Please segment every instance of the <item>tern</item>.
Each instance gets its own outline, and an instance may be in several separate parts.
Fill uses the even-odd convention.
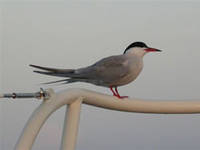
[[[30,66],[39,69],[43,70],[42,71],[34,70],[34,72],[42,74],[60,77],[61,77],[65,78],[63,80],[59,80],[46,83],[47,84],[62,82],[65,84],[76,82],[84,82],[93,84],[99,86],[108,87],[112,91],[113,95],[121,99],[122,98],[127,98],[127,96],[120,96],[117,87],[125,85],[135,80],[141,72],[143,68],[143,56],[148,53],[151,52],[161,52],[161,50],[154,48],[149,47],[143,42],[135,42],[131,44],[125,49],[125,50],[123,54],[120,55],[116,55],[104,58],[89,66],[83,68],[73,69],[63,69],[44,67],[30,64]]]

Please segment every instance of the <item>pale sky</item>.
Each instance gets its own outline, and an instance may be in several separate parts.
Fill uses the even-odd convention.
[[[162,100],[188,100],[199,99],[200,79],[199,60],[200,54],[199,42],[200,36],[200,3],[195,1],[191,2],[159,2],[145,1],[141,2],[127,1],[116,1],[102,2],[99,0],[95,2],[84,1],[68,2],[52,0],[51,2],[40,0],[27,2],[16,0],[0,0],[7,3],[1,3],[0,8],[0,27],[1,77],[1,92],[33,92],[38,91],[40,87],[49,88],[59,91],[70,88],[84,88],[108,94],[112,94],[109,89],[84,83],[79,83],[57,86],[46,86],[40,85],[40,83],[54,80],[58,78],[34,74],[28,64],[34,64],[53,67],[68,68],[77,68],[89,65],[102,58],[112,55],[121,54],[128,45],[135,41],[142,41],[153,47],[164,50],[162,53],[147,54],[144,58],[144,68],[140,76],[133,83],[119,88],[120,94],[138,98]],[[77,150],[131,150],[135,149],[140,150],[196,150],[200,149],[199,141],[200,137],[199,132],[200,120],[200,115],[160,115],[128,113],[107,110],[84,105],[82,108],[79,132],[77,146]],[[17,100],[19,101],[8,100],[0,101],[0,149],[5,150],[12,150],[24,126],[31,114],[41,102],[33,99],[30,100]],[[56,150],[60,146],[65,108],[62,108],[54,113],[48,120],[41,130],[32,149],[34,150]]]

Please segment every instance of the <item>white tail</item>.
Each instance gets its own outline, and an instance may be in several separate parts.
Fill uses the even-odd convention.
[[[131,112],[146,113],[166,113],[175,114],[200,113],[200,101],[159,101],[132,99],[124,99],[122,100],[112,96],[105,95],[91,91],[82,89],[72,89],[58,93],[54,93],[53,89],[49,89],[46,91],[50,94],[50,98],[44,101],[33,113],[26,125],[21,136],[18,141],[15,148],[17,150],[31,150],[33,144],[37,135],[38,135],[40,129],[44,123],[51,114],[62,106],[67,105],[62,141],[60,150],[75,150],[76,140],[78,129],[80,113],[81,105],[82,103],[104,108],[109,109],[121,111]]]

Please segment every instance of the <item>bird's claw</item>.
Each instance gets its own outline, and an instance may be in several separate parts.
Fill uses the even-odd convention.
[[[112,95],[120,99],[128,98],[128,96],[124,96],[116,95]]]
[[[121,99],[128,98],[128,96],[120,96],[119,98]]]

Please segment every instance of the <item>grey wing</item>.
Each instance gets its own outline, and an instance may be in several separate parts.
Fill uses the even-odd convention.
[[[52,83],[63,82],[67,83],[78,82],[85,82],[92,83],[97,85],[108,86],[127,75],[129,69],[127,66],[127,61],[123,55],[119,55],[117,56],[113,56],[105,58],[88,67],[77,69],[63,69],[51,68],[33,65],[29,66],[39,69],[44,70],[46,71],[39,71],[35,70],[34,72],[47,75],[62,77],[67,77],[68,79],[61,80],[57,81],[49,82],[46,84]]]
[[[82,77],[91,81],[96,82],[95,84],[103,85],[107,86],[113,83],[127,75],[129,71],[129,68],[127,64],[128,62],[126,58],[122,55],[116,55],[118,56],[113,56],[105,58],[88,67],[79,69],[77,71]]]

